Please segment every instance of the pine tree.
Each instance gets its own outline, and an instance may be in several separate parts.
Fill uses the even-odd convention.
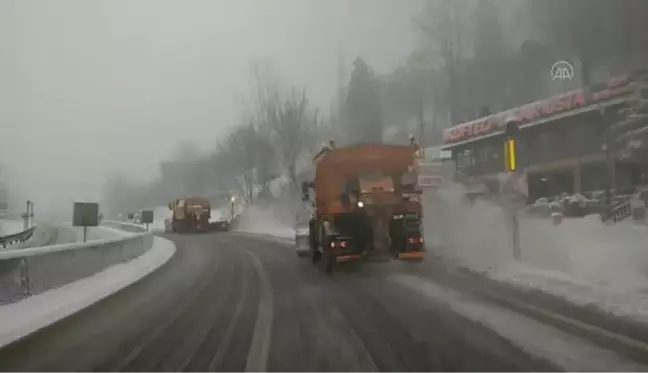
[[[383,129],[383,115],[377,81],[372,71],[362,58],[358,57],[355,61],[348,88],[348,92],[346,102],[346,111],[348,126],[347,131],[348,139],[351,143],[362,142],[381,142]]]

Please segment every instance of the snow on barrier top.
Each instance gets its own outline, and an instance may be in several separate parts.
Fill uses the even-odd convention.
[[[153,236],[151,232],[145,232],[143,228],[124,223],[110,222],[133,231],[138,227],[139,233],[123,237],[103,239],[82,243],[63,244],[13,250],[0,252],[0,305],[12,303],[35,294],[41,293],[91,275],[113,265],[134,259],[151,249],[153,242]]]
[[[100,223],[103,225],[114,228],[124,231],[134,233],[142,233],[147,231],[144,225],[137,224],[128,222],[115,221],[109,220],[105,220]]]

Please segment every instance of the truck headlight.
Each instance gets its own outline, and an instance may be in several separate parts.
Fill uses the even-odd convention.
[[[362,201],[358,201],[357,204],[357,205],[359,208],[363,208],[364,207],[364,203]]]

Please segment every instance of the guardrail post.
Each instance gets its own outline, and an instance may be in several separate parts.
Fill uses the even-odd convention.
[[[20,265],[20,282],[21,290],[23,291],[23,295],[28,296],[32,295],[31,294],[31,290],[28,265],[26,258],[21,258]]]

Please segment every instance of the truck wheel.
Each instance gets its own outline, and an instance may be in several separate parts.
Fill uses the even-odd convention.
[[[324,260],[325,272],[328,273],[332,273],[333,271],[334,262],[332,256],[327,254],[328,255],[324,255]]]
[[[322,258],[321,259],[322,255],[317,249],[314,249],[312,252],[312,256],[311,258],[313,263],[315,263],[319,262]]]

